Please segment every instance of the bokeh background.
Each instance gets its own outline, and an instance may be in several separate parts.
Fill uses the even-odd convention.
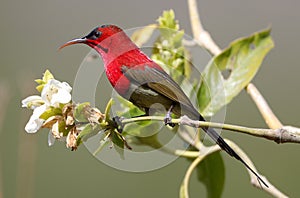
[[[93,0],[79,1],[40,0],[16,1],[3,0],[0,9],[1,34],[0,39],[0,141],[0,197],[10,198],[57,197],[178,197],[179,187],[189,163],[184,159],[179,159],[170,165],[156,171],[135,174],[119,171],[109,167],[96,160],[82,145],[75,153],[67,149],[63,143],[57,143],[53,148],[47,145],[47,129],[33,135],[25,133],[24,128],[31,112],[21,108],[20,102],[22,98],[35,93],[33,79],[39,78],[46,68],[50,69],[58,79],[72,83],[80,63],[89,50],[87,47],[77,46],[58,52],[57,48],[67,40],[83,35],[98,25],[110,23],[117,24],[124,28],[143,26],[154,22],[163,10],[172,8],[186,33],[191,35],[187,3],[181,0],[167,1],[154,0],[150,1],[118,1],[114,0],[106,1]],[[284,124],[299,126],[299,106],[300,96],[299,91],[300,75],[299,59],[300,11],[300,2],[296,0],[239,1],[235,0],[220,1],[198,0],[199,9],[204,27],[210,32],[217,43],[223,48],[236,38],[250,34],[271,25],[275,47],[266,58],[262,67],[253,81],[268,100],[274,111]],[[234,140],[248,153],[262,174],[266,175],[273,184],[292,197],[300,197],[299,182],[299,159],[300,145],[294,144],[279,145],[270,141],[245,135],[223,132],[223,136]],[[226,181],[223,197],[269,197],[266,193],[252,187],[249,183],[248,174],[243,166],[223,152],[226,169]],[[266,127],[257,109],[244,90],[227,108],[226,122],[255,127]],[[195,174],[192,179],[191,197],[205,196],[205,187],[198,183]]]

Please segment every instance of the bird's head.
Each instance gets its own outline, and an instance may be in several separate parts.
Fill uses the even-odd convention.
[[[59,49],[75,44],[79,44],[80,43],[85,44],[93,48],[99,52],[100,53],[106,53],[108,52],[113,40],[115,44],[119,42],[117,41],[127,37],[125,33],[124,33],[122,29],[115,25],[103,25],[93,29],[89,34],[81,38],[74,39],[69,41],[62,45]]]
[[[75,44],[85,44],[96,50],[101,56],[104,62],[105,66],[109,65],[112,61],[116,61],[120,64],[125,64],[125,60],[127,61],[126,64],[130,64],[127,60],[135,61],[132,57],[136,57],[140,60],[142,56],[145,61],[149,61],[149,59],[139,51],[139,49],[131,40],[122,29],[115,25],[103,25],[93,29],[89,34],[81,38],[74,39],[69,41],[62,45],[59,49]],[[127,55],[127,56],[132,56],[128,58],[120,58]],[[136,54],[133,56],[134,52]],[[134,64],[136,63],[131,63]]]

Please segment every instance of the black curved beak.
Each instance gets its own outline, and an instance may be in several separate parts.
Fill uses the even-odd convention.
[[[59,47],[59,50],[63,48],[74,44],[85,43],[86,43],[87,40],[84,36],[83,38],[75,39],[69,41],[64,44],[63,45]]]

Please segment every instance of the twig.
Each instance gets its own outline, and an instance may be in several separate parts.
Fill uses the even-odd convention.
[[[189,144],[193,146],[200,151],[203,145],[201,141],[200,142],[198,137],[197,139],[197,135],[193,137],[190,132],[187,128],[186,128],[179,130],[177,134],[185,141]]]
[[[217,55],[222,52],[220,49],[212,39],[208,32],[204,30],[202,26],[198,11],[196,0],[188,0],[190,15],[191,22],[194,38],[196,42],[210,51],[213,55]],[[281,129],[272,135],[279,134],[279,143],[283,142],[284,135],[287,131],[290,138],[294,140],[294,138],[299,138],[299,133],[300,129],[293,127],[282,127],[282,125],[275,115],[273,113],[269,114],[265,111],[261,109],[261,101],[265,101],[260,93],[260,100],[254,100],[258,97],[251,97],[256,103],[257,107],[262,114],[268,125],[272,129],[277,128],[281,128]],[[265,187],[264,190],[274,196],[281,197],[287,197],[273,186],[269,184],[270,188],[266,189]],[[248,93],[252,93],[256,86],[252,85],[247,87]],[[268,106],[266,101],[264,107],[268,107],[270,113],[272,111]],[[275,118],[275,121],[270,121]],[[264,135],[261,137],[265,137],[265,133]],[[278,139],[278,136],[275,137]],[[280,130],[282,129],[285,131]]]
[[[219,151],[222,149],[217,145],[207,147],[203,145],[199,154],[198,158],[195,159],[191,164],[186,172],[186,173],[181,186],[180,193],[184,194],[183,195],[183,197],[188,198],[189,196],[188,189],[190,177],[193,171],[202,160],[207,156],[217,151]]]
[[[218,46],[213,40],[210,35],[203,27],[199,16],[198,11],[196,0],[188,0],[190,15],[191,24],[194,38],[199,45],[205,48],[212,54],[216,56],[217,55],[221,53],[221,49]],[[246,88],[247,92],[251,97],[254,101],[257,107],[261,113],[265,120],[268,126],[272,129],[281,128],[282,126],[281,122],[279,120],[272,111],[271,109],[261,94],[259,93],[254,84],[250,83]]]
[[[269,128],[274,129],[282,128],[283,126],[282,124],[275,115],[271,109],[266,101],[256,87],[251,83],[246,87],[247,94],[248,93],[251,97],[252,99],[255,103]]]
[[[182,150],[176,149],[178,150],[174,150],[174,151],[170,153],[172,154],[183,157],[191,158],[195,158],[199,156],[199,152],[195,151],[188,151]]]
[[[196,0],[188,0],[188,4],[189,8],[191,25],[192,26],[193,36],[196,42],[201,46],[208,50],[211,54],[216,55],[217,55],[222,52],[221,51],[221,50],[215,43],[208,32],[204,30],[204,29],[201,23],[200,17],[198,13],[198,9],[197,5]]]
[[[283,126],[282,128],[276,129],[270,129],[254,128],[246,127],[235,125],[217,123],[202,121],[192,120],[186,116],[182,116],[179,120],[173,120],[173,122],[178,122],[178,124],[191,126],[196,128],[207,127],[218,128],[232,131],[239,132],[258,137],[262,137],[271,140],[275,141],[277,143],[300,143],[300,129],[295,127],[287,126]]]
[[[191,40],[183,39],[182,42],[184,46],[193,47],[193,46],[197,46],[198,44],[198,42],[197,44],[195,40]]]
[[[204,156],[200,156],[194,160],[191,164],[186,172],[186,173],[183,180],[180,191],[182,192],[179,192],[183,194],[182,198],[183,197],[188,198],[189,196],[188,189],[190,177],[193,171],[196,167],[204,158]]]
[[[271,140],[275,141],[277,143],[300,143],[300,129],[295,127],[287,126],[283,126],[282,128],[276,129],[251,128],[242,126],[227,124],[218,123],[203,121],[193,120],[185,116],[183,116],[177,119],[172,119],[172,123],[181,125],[185,125],[197,128],[207,127],[218,128],[232,131],[239,132],[258,137],[262,137]],[[122,124],[126,125],[127,124],[140,121],[159,121],[164,122],[164,116],[142,116],[144,117],[139,117],[126,119],[122,120]],[[193,145],[194,140],[188,135],[181,134],[181,136],[189,143]]]
[[[201,161],[207,156],[213,153],[214,152],[219,151],[221,150],[219,146],[215,145],[216,146],[205,147],[204,145],[200,153],[199,157],[194,160],[186,172],[183,182],[182,181],[181,191],[184,195],[184,197],[189,197],[188,192],[188,186],[190,177],[192,173],[192,172]],[[259,176],[263,178],[267,183],[269,187],[262,186],[259,182],[257,178],[251,171],[247,169],[248,173],[250,177],[251,184],[255,187],[259,189],[262,189],[268,193],[275,197],[286,198],[287,196],[281,192],[268,181],[267,178],[259,174]],[[253,163],[247,155],[242,149],[233,142],[227,139],[225,139],[226,143],[231,146],[240,157],[256,172],[258,173],[258,172]]]

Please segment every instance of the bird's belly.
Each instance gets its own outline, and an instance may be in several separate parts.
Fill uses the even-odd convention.
[[[148,88],[143,86],[139,86],[139,87],[133,85],[127,92],[123,97],[130,101],[135,105],[141,109],[145,111],[146,111],[152,108],[163,107],[165,107],[165,109],[169,109],[173,102],[173,101],[166,97]]]

